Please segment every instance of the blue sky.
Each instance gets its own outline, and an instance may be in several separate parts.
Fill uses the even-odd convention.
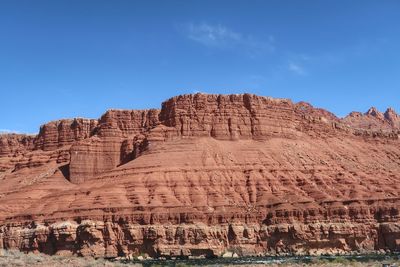
[[[400,1],[336,0],[304,1],[208,0],[154,1],[51,0],[47,1],[0,0],[0,81],[1,111],[0,131],[37,132],[40,124],[60,118],[79,117],[97,118],[108,108],[136,109],[158,108],[163,100],[175,95],[196,92],[229,94],[247,92],[267,96],[290,98],[294,101],[306,101],[342,116],[354,110],[365,111],[372,105],[384,111],[389,105],[400,112]]]

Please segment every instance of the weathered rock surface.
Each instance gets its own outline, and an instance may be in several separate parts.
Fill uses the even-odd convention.
[[[276,99],[251,95],[217,95],[195,94],[174,97],[163,103],[160,110],[109,110],[99,119],[78,119],[55,121],[42,126],[37,137],[12,134],[0,135],[0,248],[17,248],[24,251],[37,251],[53,254],[71,254],[107,257],[147,254],[151,256],[205,256],[275,254],[290,253],[305,254],[361,252],[383,250],[400,251],[400,162],[399,117],[392,108],[383,113],[371,108],[366,114],[352,113],[342,120],[326,110],[315,108],[304,102],[294,103],[286,99]]]
[[[66,119],[57,121],[53,121],[41,126],[40,131],[35,141],[35,148],[47,151],[56,149],[63,146],[70,145],[76,141],[82,140],[90,137],[92,133],[97,125],[98,121],[97,120],[93,120],[77,118],[72,120],[70,119]]]
[[[374,107],[371,107],[366,113],[354,112],[351,113],[343,119],[344,122],[349,124],[353,127],[357,128],[377,130],[378,131],[387,130],[391,130],[395,129],[400,130],[400,116],[391,108],[389,108],[383,113],[379,111]]]

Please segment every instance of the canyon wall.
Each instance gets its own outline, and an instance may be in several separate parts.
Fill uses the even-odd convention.
[[[220,256],[229,250],[244,255],[305,254],[383,251],[400,251],[400,164],[399,117],[392,108],[383,113],[372,108],[365,114],[354,112],[342,119],[325,110],[316,108],[307,103],[246,94],[236,95],[218,95],[196,94],[177,96],[162,103],[161,110],[109,110],[99,119],[77,119],[54,121],[42,126],[37,136],[14,134],[0,134],[0,248],[60,254],[89,255],[99,257],[114,257],[146,253],[152,257],[189,256]]]

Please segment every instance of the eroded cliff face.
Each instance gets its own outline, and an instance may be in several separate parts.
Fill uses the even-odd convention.
[[[349,124],[353,127],[357,128],[370,129],[378,131],[383,130],[391,130],[395,129],[400,130],[400,116],[391,108],[389,108],[383,113],[379,111],[374,107],[371,107],[366,113],[354,112],[351,113],[343,119],[344,122]]]
[[[6,229],[3,234],[6,247],[15,247],[17,243],[22,251],[39,251],[50,254],[67,255],[77,255],[99,257],[116,257],[124,255],[137,255],[145,253],[152,257],[208,256],[217,257],[225,254],[228,249],[243,256],[288,254],[309,255],[319,255],[320,253],[337,254],[355,251],[364,252],[370,252],[376,249],[390,249],[394,251],[399,247],[395,240],[399,238],[400,224],[396,223],[369,224],[359,223],[323,223],[262,225],[255,223],[239,223],[208,225],[203,223],[168,224],[164,225],[160,224],[143,225],[127,223],[121,220],[118,222],[85,220],[79,223],[72,221],[65,221],[61,223],[55,223],[48,226],[38,225],[33,228],[15,228],[11,230]]]
[[[215,95],[198,94],[173,97],[162,104],[161,110],[109,110],[99,120],[79,119],[55,121],[42,126],[38,136],[0,135],[0,248],[16,248],[26,251],[37,251],[53,254],[70,254],[109,257],[146,253],[152,256],[218,256],[229,250],[245,255],[288,253],[304,254],[383,250],[400,251],[400,164],[399,117],[392,108],[382,114],[373,108],[365,114],[353,113],[341,120],[326,110],[315,108],[304,102],[294,103],[286,99],[276,99],[251,95]]]
[[[90,137],[99,122],[96,120],[84,119],[78,118],[76,119],[66,119],[57,121],[53,121],[43,125],[40,127],[40,131],[35,141],[35,148],[40,149],[46,151],[54,150],[61,147],[73,144],[76,141],[82,140]]]

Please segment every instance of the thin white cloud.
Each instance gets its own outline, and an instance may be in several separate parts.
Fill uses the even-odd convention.
[[[233,31],[221,25],[211,25],[204,23],[198,25],[190,24],[188,26],[188,38],[192,40],[200,43],[207,46],[216,46],[218,47],[227,45],[231,42],[241,42],[242,38],[241,34]]]
[[[191,23],[186,25],[185,32],[188,39],[208,47],[224,49],[222,48],[228,48],[232,49],[237,48],[252,56],[267,52],[272,53],[275,49],[275,39],[273,36],[269,36],[264,40],[255,39],[252,35],[248,35],[238,32],[223,25],[219,24],[214,25],[206,23],[196,24]]]
[[[306,71],[305,71],[304,67],[303,67],[297,63],[291,62],[289,62],[288,67],[289,71],[290,71],[298,75],[306,75]]]
[[[0,134],[16,133],[19,133],[19,131],[12,130],[8,129],[0,129]]]

